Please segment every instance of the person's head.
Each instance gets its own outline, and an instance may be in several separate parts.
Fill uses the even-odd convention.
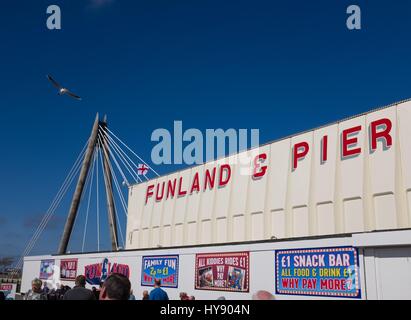
[[[275,299],[273,295],[269,292],[264,290],[260,290],[253,294],[252,299],[253,300],[273,300]]]
[[[180,295],[180,299],[183,300],[188,300],[189,298],[186,292],[181,292]]]
[[[84,287],[85,287],[86,283],[86,280],[84,275],[78,275],[75,280],[75,286]]]
[[[41,292],[42,282],[40,279],[36,278],[32,281],[31,285],[32,283],[32,290],[33,292],[40,293]]]
[[[160,287],[161,285],[161,279],[155,279],[154,285],[156,286],[154,287]]]
[[[191,300],[195,300],[195,296],[191,296],[190,299]]]
[[[46,281],[44,283],[44,288],[48,288],[48,285]]]
[[[144,290],[143,293],[143,297],[149,296],[149,294],[147,290]]]
[[[93,293],[94,292],[97,290],[96,287],[93,286],[92,289]]]
[[[225,300],[227,299],[223,296],[221,296],[216,299],[218,300]]]
[[[100,293],[100,300],[129,300],[131,288],[131,284],[128,278],[123,275],[117,273],[113,273],[105,280]]]

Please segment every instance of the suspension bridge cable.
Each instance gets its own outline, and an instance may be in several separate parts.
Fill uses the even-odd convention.
[[[108,169],[109,171],[110,172],[106,172],[104,167],[103,164],[103,157],[102,153],[104,152],[105,154],[105,158],[106,156],[109,160],[107,150],[105,149],[102,141],[100,135],[98,138],[103,150],[100,154],[100,159],[102,168],[104,168],[104,174],[103,174],[106,187],[108,184],[109,174],[111,174],[110,163],[111,162],[107,161],[109,165]],[[112,225],[113,231],[114,235],[116,232],[115,228],[114,227],[114,220]],[[109,196],[107,189],[106,190],[106,193],[107,201]],[[113,204],[115,210],[115,205],[114,200],[113,198]],[[116,243],[117,248],[118,247],[118,243]],[[121,232],[121,229],[120,230]],[[124,240],[123,241],[124,243]]]
[[[140,178],[137,173],[134,177],[135,172],[134,172],[137,167],[136,165],[128,156],[115,142],[106,132],[104,136],[107,136],[108,143],[112,146],[114,151],[119,155],[120,159],[125,166],[127,170],[136,182],[142,182],[141,178]],[[132,166],[124,156],[124,155],[131,161],[134,166],[135,167]]]
[[[126,217],[128,217],[128,215],[126,207],[127,207],[126,202],[120,188],[116,175],[114,173],[115,179],[115,184],[120,197],[120,201],[124,211]]]
[[[79,201],[80,204],[79,208],[79,212],[81,208],[80,207],[83,203],[83,200],[87,191],[87,190],[89,187],[91,182],[90,177],[91,179],[91,170],[88,170],[85,183],[84,184],[84,188]],[[78,222],[78,214],[77,214],[73,224],[73,229],[71,233],[72,234],[74,234],[74,230],[75,230],[77,225],[76,222],[77,220]]]
[[[158,176],[161,176],[152,168],[140,157],[131,149],[118,137],[107,127],[105,129],[109,132],[123,145],[130,151],[142,162],[146,165]]]
[[[113,178],[114,183],[116,187],[117,191],[119,195],[121,205],[123,209],[123,211],[126,217],[128,216],[126,207],[127,207],[124,197],[119,184],[117,176],[110,161],[108,162],[109,166],[109,169]],[[116,219],[119,227],[120,235],[123,245],[123,249],[125,246],[125,239],[123,235],[122,228],[118,215],[116,213]],[[108,158],[107,150],[103,149],[103,153],[104,151],[107,158]]]
[[[78,165],[75,171],[74,170],[68,182],[64,187],[58,198],[54,204],[53,205],[47,212],[42,222],[33,236],[30,242],[27,246],[21,258],[20,264],[22,264],[25,255],[26,256],[30,252],[35,245],[41,234],[52,217],[52,216],[59,205],[74,178],[78,172],[80,168]]]
[[[137,182],[142,182],[142,181],[138,175],[138,174],[135,175],[134,169],[127,160],[117,148],[118,148],[116,145],[111,142],[109,138],[111,138],[105,134],[104,133],[104,138],[107,143],[112,147],[112,151],[114,151],[114,154],[118,154],[117,155],[122,163],[123,163],[125,167],[130,174],[136,183]],[[122,172],[121,168],[116,164],[120,171]],[[127,185],[129,185],[129,184],[126,178]],[[120,150],[122,149],[119,150],[123,152],[125,151]],[[123,175],[123,179],[125,178]]]
[[[119,227],[120,235],[123,245],[123,250],[125,247],[125,241],[123,235],[121,226],[119,218],[117,214],[115,215],[116,217],[117,223]]]
[[[24,256],[26,256],[32,249],[45,227],[49,221],[53,213],[60,203],[62,198],[67,190],[72,181],[74,175],[78,170],[78,166],[81,162],[81,158],[85,151],[88,143],[88,139],[83,148],[62,184],[59,190],[53,200],[50,206],[29,242],[27,243],[22,255],[21,256],[16,265],[17,270],[22,264],[24,260]]]
[[[125,152],[117,147],[114,143],[109,140],[108,143],[113,147],[113,151],[117,154],[118,154],[121,161],[125,166],[127,170],[133,178],[136,183],[138,182],[142,182],[142,180],[135,171],[136,165],[132,166],[127,159],[126,159],[123,154]],[[125,155],[128,157],[126,153]],[[131,158],[130,161],[132,161]]]
[[[37,236],[39,231],[44,225],[48,223],[48,219],[49,217],[58,205],[61,200],[62,196],[66,192],[67,188],[70,184],[73,178],[73,175],[78,171],[78,167],[80,163],[81,156],[84,154],[85,148],[87,144],[86,144],[77,159],[63,183],[54,199],[53,200],[50,206],[36,230],[33,236],[32,240],[34,240]],[[32,243],[28,243],[26,247],[27,249],[31,244]]]
[[[126,217],[128,216],[126,206],[126,202],[125,200],[119,184],[118,181],[117,176],[114,169],[113,168],[111,162],[108,162],[109,164],[110,169],[111,173],[114,178],[113,180],[119,194],[120,200],[121,203],[125,213]],[[108,157],[107,153],[108,152],[104,151],[107,157]]]
[[[122,162],[125,166],[128,172],[129,172],[136,182],[143,182],[141,178],[135,172],[135,168],[137,168],[137,166],[134,162],[121,148],[108,134],[107,136],[109,140],[109,143],[113,148],[115,152],[119,154],[120,158],[120,160],[124,159]],[[149,179],[145,176],[143,177],[147,180]],[[125,158],[126,156],[129,160]],[[131,162],[133,165],[129,164]]]
[[[138,168],[136,164],[134,162],[128,155],[114,140],[107,132],[106,135],[110,141],[110,142],[123,159],[127,162],[126,167],[127,165],[130,169],[131,167],[131,172],[127,169],[133,177],[135,181],[136,179],[132,172],[134,172],[136,168]],[[136,175],[139,182],[143,182],[142,181],[138,175],[138,174]],[[147,181],[149,179],[144,175],[144,177]],[[133,166],[129,163],[131,162],[133,165]],[[126,156],[127,158],[127,159],[125,158]]]
[[[111,150],[115,152],[115,153],[111,153],[113,154],[113,159],[115,163],[123,178],[127,184],[128,186],[129,184],[129,183],[123,171],[118,163],[116,159],[115,154],[116,153],[117,154],[116,150],[115,150],[112,148]],[[125,166],[128,171],[134,180],[137,182],[136,178],[133,175],[133,174],[127,167],[123,160],[119,157],[121,161]],[[109,146],[112,146],[107,138],[106,140],[103,134],[103,139],[107,142]]]
[[[51,216],[59,205],[67,190],[71,184],[71,183],[78,172],[82,163],[78,162],[76,167],[68,178],[68,180],[61,190],[60,194],[57,196],[56,200],[50,207],[46,214],[45,218],[43,222],[44,223],[39,226],[39,230],[44,229],[45,226],[51,218]]]
[[[100,242],[99,231],[100,227],[99,222],[99,172],[99,163],[97,159],[96,166],[96,207],[97,225],[97,241],[98,253],[100,250]],[[98,155],[100,151],[99,147],[98,146],[97,156],[98,158]]]
[[[119,194],[120,202],[122,206],[124,214],[125,214],[126,218],[128,217],[126,206],[124,201],[125,201],[119,185],[117,177],[114,172],[113,177],[114,175],[114,180],[117,191]],[[125,246],[125,241],[123,236],[122,229],[118,215],[116,213],[116,218],[119,226],[120,234],[122,239],[123,245],[123,249]]]
[[[93,162],[91,170],[91,177],[90,181],[91,181],[89,190],[88,201],[87,206],[85,223],[83,236],[82,245],[82,252],[84,252],[85,241],[86,235],[87,227],[89,212],[90,205],[91,199],[92,190],[94,177],[94,173],[96,158],[96,149],[94,152],[93,158]]]
[[[119,186],[117,177],[110,161],[108,161],[110,173],[114,178],[114,183],[119,194],[121,204],[123,208],[124,212],[127,218],[127,210],[126,210],[123,202],[121,201],[124,200],[123,195]],[[115,214],[117,222],[119,227],[120,235],[123,245],[123,249],[125,245],[125,241],[123,236],[122,227],[119,218],[117,214]],[[108,154],[106,150],[104,148],[103,151],[105,154],[108,159]],[[114,205],[115,207],[115,202]]]

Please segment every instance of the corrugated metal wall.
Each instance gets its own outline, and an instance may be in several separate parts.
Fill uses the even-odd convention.
[[[127,232],[127,249],[231,242],[275,238],[284,238],[402,228],[411,227],[410,207],[411,183],[411,102],[406,102],[298,135],[229,157],[130,187]],[[156,201],[154,195],[146,201],[147,186],[182,178],[183,190],[190,190],[194,175],[199,171],[200,183],[204,183],[203,176],[206,170],[225,163],[231,163],[231,180],[222,188],[216,187],[180,197],[176,196]],[[392,146],[385,147],[382,139],[378,140],[377,150],[371,151],[370,126],[372,122],[383,118],[391,121]],[[359,125],[362,129],[354,134],[358,143],[349,145],[350,149],[361,148],[360,154],[342,159],[342,131]],[[267,153],[268,172],[260,179],[253,179],[248,171],[253,165],[255,155]],[[303,141],[309,144],[309,153],[297,162],[297,168],[293,171],[293,146]],[[327,161],[321,162],[322,139],[327,134]]]

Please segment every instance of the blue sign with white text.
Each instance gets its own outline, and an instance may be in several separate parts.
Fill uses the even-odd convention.
[[[178,255],[169,255],[167,256],[143,256],[142,261],[142,265],[141,286],[154,286],[154,281],[157,279],[161,280],[161,286],[163,287],[178,288],[178,279],[179,257]]]

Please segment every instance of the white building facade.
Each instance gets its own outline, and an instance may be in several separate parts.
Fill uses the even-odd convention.
[[[411,179],[411,101],[403,101],[374,111],[217,160],[131,186],[129,192],[126,250],[118,252],[93,253],[59,256],[25,257],[22,291],[29,289],[31,279],[41,276],[53,285],[72,282],[66,277],[85,273],[89,286],[95,285],[111,272],[120,272],[129,277],[136,296],[148,290],[156,277],[161,279],[171,299],[178,299],[179,292],[185,292],[199,299],[215,299],[221,295],[229,299],[250,299],[255,290],[271,291],[279,299],[411,299]]]

